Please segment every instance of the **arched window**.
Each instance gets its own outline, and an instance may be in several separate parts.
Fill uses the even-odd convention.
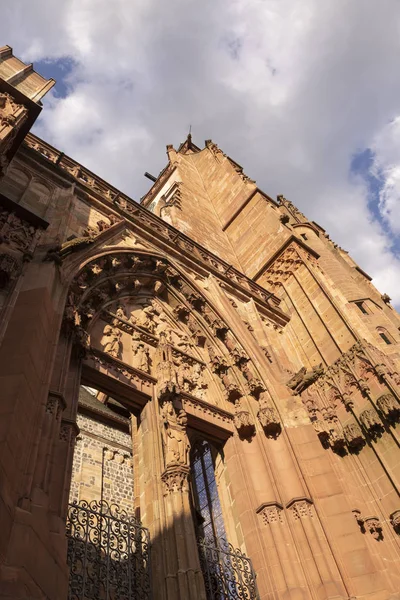
[[[198,534],[206,539],[208,543],[217,545],[226,540],[226,535],[221,506],[216,483],[213,458],[210,444],[206,441],[196,442],[191,454],[191,468],[194,500]]]
[[[379,327],[378,326],[377,331],[381,339],[388,345],[395,343],[395,341],[394,339],[385,328],[381,327]]]

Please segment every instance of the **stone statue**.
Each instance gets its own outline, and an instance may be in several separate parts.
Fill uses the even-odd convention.
[[[203,373],[203,368],[201,364],[197,362],[195,362],[192,368],[192,380],[195,387],[193,394],[200,399],[204,398],[205,391],[207,387],[207,383],[205,381]]]
[[[133,355],[132,366],[145,372],[149,372],[149,350],[141,340],[140,335],[137,331],[134,331],[132,337],[132,347]]]
[[[163,404],[162,415],[164,427],[165,461],[167,466],[173,464],[188,465],[188,460],[190,445],[186,433],[187,417],[185,411],[181,409],[177,415],[172,401],[168,401]]]
[[[151,304],[143,308],[141,312],[135,321],[137,325],[143,328],[148,330],[153,334],[156,326],[155,319],[157,313],[155,307]]]
[[[121,331],[115,327],[107,324],[103,331],[104,336],[109,338],[104,345],[103,351],[114,357],[119,358],[121,347],[122,346],[121,339]]]

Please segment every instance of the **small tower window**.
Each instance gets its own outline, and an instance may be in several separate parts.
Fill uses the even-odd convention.
[[[368,314],[368,312],[365,307],[364,302],[360,301],[355,303],[356,305],[363,314]]]
[[[382,339],[384,340],[387,345],[390,345],[392,343],[388,336],[385,333],[381,332],[379,334]]]
[[[386,329],[382,327],[378,327],[377,330],[378,333],[382,340],[388,345],[395,343],[395,341],[393,337],[391,335]]]
[[[304,240],[307,240],[308,239],[306,234],[304,233],[302,233],[301,236]]]

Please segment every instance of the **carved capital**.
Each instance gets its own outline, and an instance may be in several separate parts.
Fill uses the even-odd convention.
[[[161,476],[164,486],[164,495],[166,495],[177,492],[182,493],[188,491],[188,479],[190,470],[188,466],[182,465],[169,465],[166,469]]]

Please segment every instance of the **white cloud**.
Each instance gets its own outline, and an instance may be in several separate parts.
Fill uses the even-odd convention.
[[[400,121],[400,78],[396,77],[400,43],[400,6],[397,0],[383,0],[379,3],[342,0],[305,0],[296,3],[291,0],[204,0],[171,0],[167,2],[152,0],[65,0],[61,3],[50,0],[19,0],[3,9],[0,32],[5,42],[14,46],[15,53],[28,60],[70,56],[76,63],[70,75],[71,92],[66,99],[48,99],[37,133],[137,199],[149,187],[142,175],[145,170],[157,173],[165,164],[164,144],[181,142],[191,123],[196,143],[211,137],[272,195],[283,192],[308,216],[327,228],[331,237],[347,249],[380,288],[400,304],[400,262],[391,251],[392,240],[369,212],[366,183],[349,173],[353,154],[370,146],[375,151],[375,167],[384,174],[385,182],[380,201],[380,210],[395,234],[400,231]],[[20,24],[10,40],[14,22]]]

